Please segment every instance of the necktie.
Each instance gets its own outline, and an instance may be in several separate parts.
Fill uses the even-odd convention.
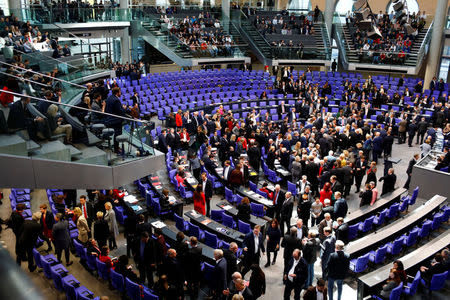
[[[273,201],[273,205],[276,205],[277,203],[278,191],[276,191],[275,194]]]
[[[83,208],[84,216],[86,219],[87,221],[87,215],[86,206],[87,205],[83,204]]]

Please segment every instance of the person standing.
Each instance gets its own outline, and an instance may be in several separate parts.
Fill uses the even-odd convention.
[[[205,199],[205,195],[203,192],[203,186],[202,184],[198,184],[193,194],[193,196],[194,210],[199,213],[199,214],[204,215],[206,214],[206,210],[205,206],[206,202]]]
[[[422,144],[424,140],[424,138],[428,128],[428,122],[427,122],[425,117],[422,117],[418,124],[416,143],[417,144],[419,144],[419,137],[420,139],[420,144]]]
[[[406,129],[407,123],[407,121],[403,119],[402,118],[398,124],[398,144],[401,144],[405,142],[406,140],[406,133],[407,127]]]
[[[289,235],[287,234],[284,236],[281,245],[284,249],[283,257],[284,259],[284,264],[285,268],[286,266],[289,262],[291,258],[292,253],[296,248],[300,249],[302,245],[301,246],[301,241],[297,236],[297,227],[292,227],[291,226]]]
[[[220,249],[215,249],[214,252],[214,258],[216,262],[214,269],[214,272],[213,281],[215,284],[213,292],[215,297],[214,299],[224,299],[223,293],[227,290],[227,264],[224,258],[223,257],[223,251]]]
[[[80,204],[76,205],[81,209],[83,215],[87,221],[89,228],[91,228],[95,215],[94,209],[92,204],[89,201],[88,203],[85,195],[81,195],[79,198]]]
[[[134,261],[136,262],[139,271],[141,284],[144,284],[147,278],[148,282],[148,286],[152,287],[154,282],[153,279],[153,271],[156,267],[155,250],[155,245],[153,240],[145,230],[140,236],[134,243],[133,250]]]
[[[105,113],[107,113],[118,116],[125,117],[126,113],[126,105],[122,105],[120,100],[121,96],[121,89],[118,87],[116,87],[111,90],[112,94],[106,99]],[[116,137],[122,134],[122,125],[123,119],[111,116],[108,116],[105,121],[105,125],[110,128],[114,128],[114,151],[117,153],[119,150],[119,143],[116,139]]]
[[[355,179],[356,191],[354,192],[358,193],[360,190],[362,180],[366,172],[367,164],[367,162],[364,156],[361,156],[360,158],[356,160],[355,167]]]
[[[371,205],[370,204],[372,200],[372,197],[373,193],[371,189],[371,187],[369,183],[368,182],[365,186],[365,191],[361,193],[360,197],[361,199],[359,208],[360,207],[367,205]]]
[[[21,263],[21,262],[25,255],[22,250],[19,242],[20,236],[22,229],[23,224],[25,220],[22,214],[25,208],[25,204],[20,203],[16,205],[16,210],[12,212],[10,217],[7,222],[8,227],[11,228],[16,238],[15,247],[16,258],[16,262],[20,267]]]
[[[47,209],[47,205],[45,203],[40,205],[41,216],[40,219],[40,223],[42,231],[42,235],[41,238],[47,243],[48,247],[46,251],[46,252],[50,252],[52,249],[51,241],[52,237],[52,229],[55,222],[53,214]]]
[[[280,213],[281,207],[284,202],[285,198],[285,194],[281,189],[281,187],[278,183],[275,187],[274,191],[273,196],[274,213],[273,218],[280,220]]]
[[[289,262],[284,269],[283,282],[285,285],[284,294],[283,296],[284,300],[289,300],[292,290],[294,290],[294,300],[300,300],[300,294],[306,280],[307,270],[307,265],[304,259],[301,254],[301,250],[295,249],[292,254],[292,257]]]
[[[408,178],[404,185],[405,190],[406,189],[409,189],[410,185],[411,178],[413,169],[413,167],[417,162],[419,159],[419,154],[415,153],[413,157],[409,162],[408,167],[406,171]]]
[[[387,193],[391,192],[395,190],[396,176],[394,173],[394,168],[390,168],[388,171],[388,174],[385,176],[380,178],[379,181],[384,181],[383,185],[382,190],[381,196]]]
[[[206,204],[206,216],[210,217],[210,208],[211,210],[210,203],[211,199],[213,195],[213,190],[212,183],[209,179],[208,181],[207,175],[204,171],[201,175],[202,185],[202,191],[203,191]]]
[[[253,264],[251,267],[252,274],[249,280],[249,286],[248,286],[253,295],[252,299],[256,299],[260,297],[265,294],[266,288],[266,284],[265,275],[259,265]]]
[[[285,233],[284,229],[284,225],[286,225],[286,229],[289,230],[291,224],[291,220],[293,209],[294,201],[291,192],[286,192],[285,200],[282,204],[280,213],[281,217],[281,231],[283,235]]]
[[[279,228],[278,222],[276,219],[272,219],[271,224],[267,230],[266,234],[267,244],[267,262],[264,267],[269,267],[271,263],[270,253],[273,252],[273,258],[272,265],[274,265],[276,261],[277,254],[280,246],[281,232]]]
[[[324,232],[326,238],[325,239],[321,245],[321,250],[320,254],[321,260],[322,274],[322,278],[326,279],[327,278],[326,273],[326,269],[328,260],[330,255],[334,252],[335,248],[336,238],[332,235],[332,231],[331,227],[325,227]]]
[[[348,206],[346,201],[345,199],[341,197],[341,193],[339,192],[335,192],[335,196],[334,213],[333,215],[335,219],[339,218],[340,217],[345,218],[347,214],[348,210]]]
[[[336,239],[344,242],[344,244],[347,244],[348,242],[349,225],[348,224],[344,222],[344,218],[340,217],[338,218],[337,219],[337,228],[335,229]]]
[[[105,208],[106,212],[104,216],[104,220],[108,223],[109,234],[108,238],[109,248],[112,250],[117,248],[116,238],[119,234],[119,231],[116,219],[115,213],[110,202],[106,202],[105,204]]]
[[[260,225],[255,225],[252,232],[247,233],[243,241],[244,259],[244,266],[242,272],[242,276],[244,277],[246,273],[250,270],[250,265],[255,264],[259,265],[261,253],[265,254],[264,239],[260,230]]]
[[[106,245],[107,240],[109,236],[109,228],[108,224],[103,218],[103,212],[99,211],[96,213],[97,219],[93,224],[92,229],[91,231],[94,238],[98,243],[99,248],[100,248]]]
[[[327,300],[327,287],[325,286],[325,282],[326,281],[321,278],[320,277],[317,281],[316,286],[309,286],[306,291],[302,298],[305,300],[316,300],[320,299]]]
[[[70,254],[69,247],[70,243],[69,226],[68,221],[63,219],[63,215],[59,212],[55,217],[55,223],[53,227],[53,243],[55,247],[55,252],[57,256],[58,261],[61,261],[62,251],[64,251],[66,261],[66,265],[69,266],[74,263],[70,260]]]
[[[30,272],[33,272],[37,267],[34,261],[33,250],[36,244],[36,242],[41,232],[41,227],[39,223],[38,224],[39,218],[38,212],[32,215],[32,220],[25,220],[22,227],[21,234],[19,240],[20,247],[23,247],[22,252],[27,254],[28,264],[28,268]]]
[[[82,213],[81,209],[79,207],[75,207],[74,210],[74,214],[76,218],[76,223],[78,231],[78,239],[83,245],[86,244],[89,238],[88,234],[90,230],[86,220]]]
[[[415,135],[416,135],[416,131],[418,130],[418,127],[415,121],[416,120],[412,120],[410,124],[408,126],[408,146],[411,147],[412,147],[412,143]]]
[[[348,271],[350,262],[349,255],[343,251],[344,247],[344,242],[340,240],[337,240],[335,246],[335,252],[330,255],[328,260],[326,269],[328,276],[328,299],[333,300],[334,281],[337,285],[338,296],[337,299],[341,300],[343,280],[346,276]]]
[[[303,245],[303,256],[307,264],[307,279],[305,283],[305,287],[308,288],[307,287],[311,286],[314,278],[314,265],[317,259],[317,250],[319,249],[320,243],[319,239],[316,238],[316,233],[314,232],[309,232],[308,237],[303,239],[302,243]]]
[[[197,299],[200,282],[202,278],[201,265],[202,248],[198,246],[198,241],[196,237],[192,236],[190,239],[190,247],[186,254],[186,264],[187,266],[185,272],[187,283],[187,290],[189,295],[191,299]]]

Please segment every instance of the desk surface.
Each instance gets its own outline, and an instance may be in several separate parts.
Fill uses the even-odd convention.
[[[189,219],[202,227],[209,229],[208,231],[217,234],[222,238],[224,238],[228,241],[233,242],[237,242],[239,246],[241,246],[245,235],[238,231],[225,226],[203,215],[199,214],[192,210],[184,213]]]
[[[398,188],[392,192],[387,194],[380,198],[375,202],[373,206],[365,206],[357,210],[347,214],[346,219],[345,217],[345,222],[351,225],[360,221],[362,221],[366,218],[372,216],[376,212],[380,211],[394,203],[403,193],[407,192],[407,190],[403,188]]]
[[[273,202],[270,200],[254,192],[248,188],[245,188],[241,186],[236,190],[242,195],[249,198],[250,201],[256,202],[263,205],[268,208],[273,208]]]
[[[436,253],[450,244],[450,229],[447,229],[446,231],[435,238],[431,241],[422,246],[410,253],[398,259],[403,262],[405,271],[413,267],[431,257]],[[392,267],[392,264],[388,264],[369,273],[363,276],[359,277],[359,281],[370,287],[377,285],[383,282],[387,279],[389,275],[389,271]]]
[[[421,222],[424,217],[431,213],[442,204],[447,201],[446,197],[436,195],[422,205],[411,212],[403,218],[398,220],[387,226],[383,227],[380,231],[372,233],[349,243],[346,248],[346,252],[352,257],[359,253],[363,252],[363,253],[367,252],[370,247],[375,247],[379,243],[383,241],[388,242],[391,236],[401,233],[405,228],[411,227],[420,222]]]
[[[178,232],[178,229],[175,229],[171,228],[161,221],[161,220],[155,218],[153,219],[149,219],[149,222],[153,228],[160,228],[163,234],[168,240],[169,244],[173,245],[174,242],[176,242],[176,236]],[[215,261],[214,258],[214,249],[200,242],[198,242],[199,247],[203,248],[202,249],[202,254],[203,260],[208,262],[210,263]],[[185,241],[189,241],[189,237],[185,237]],[[164,224],[164,226],[160,226]]]
[[[146,214],[148,211],[147,207],[146,202],[145,200],[138,200],[135,196],[130,194],[126,194],[123,199],[125,204],[126,205],[130,207],[136,215],[142,214]]]
[[[218,203],[217,206],[225,210],[229,215],[233,216],[237,216],[238,211],[235,207],[231,205],[226,201],[222,201]],[[267,221],[262,218],[257,217],[253,215],[250,215],[250,223],[252,226],[257,225],[263,227],[266,225]]]

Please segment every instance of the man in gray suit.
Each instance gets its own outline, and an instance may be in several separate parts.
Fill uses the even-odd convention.
[[[53,227],[53,241],[55,248],[55,252],[57,256],[58,261],[61,261],[62,251],[64,250],[65,257],[66,261],[66,266],[69,266],[73,264],[73,261],[69,261],[70,255],[69,247],[70,243],[69,226],[68,221],[63,219],[63,214],[59,213],[55,215],[55,223]]]
[[[325,227],[324,230],[325,239],[321,245],[320,258],[321,256],[322,277],[322,278],[326,280],[326,268],[329,257],[335,250],[335,246],[336,240],[335,238],[332,234],[332,229],[329,227]]]

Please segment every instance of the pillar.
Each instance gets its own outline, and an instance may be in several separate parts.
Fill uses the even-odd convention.
[[[23,12],[21,10],[21,1],[19,0],[8,0],[9,4],[9,8],[10,14],[13,14],[19,18],[19,20],[23,21],[24,19],[24,17],[22,15]]]
[[[427,63],[424,82],[423,83],[424,87],[428,87],[429,84],[433,77],[438,75],[441,55],[441,48],[443,39],[443,35],[445,26],[447,9],[448,4],[448,0],[438,0],[436,5],[433,28]]]
[[[123,31],[121,41],[121,55],[122,63],[124,64],[127,62],[131,62],[130,51],[130,39],[129,28],[124,28]]]
[[[229,19],[230,17],[230,1],[232,0],[222,0],[221,5],[222,3],[222,15],[227,16]]]
[[[328,37],[330,41],[330,45],[331,44],[332,32],[333,16],[335,11],[335,6],[336,0],[326,0],[325,7],[325,9],[323,13],[324,15],[324,21],[326,25],[328,32]]]

